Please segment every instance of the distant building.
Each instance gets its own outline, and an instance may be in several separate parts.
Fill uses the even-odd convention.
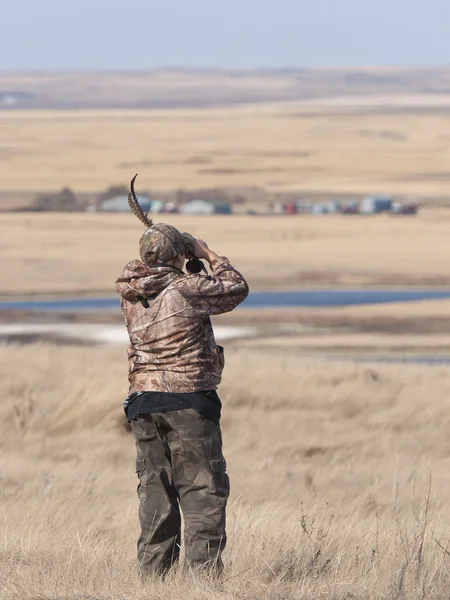
[[[311,211],[313,215],[320,215],[327,214],[329,213],[328,206],[325,204],[316,204],[312,206],[312,211]]]
[[[312,209],[312,204],[310,201],[304,200],[298,200],[296,203],[296,212],[304,214],[311,213]]]
[[[199,200],[193,200],[185,204],[180,207],[180,212],[184,214],[213,214],[215,211],[214,205],[206,201],[198,199]]]
[[[213,204],[214,208],[214,213],[217,214],[232,214],[233,210],[232,207],[232,203],[219,199],[211,199],[206,201],[209,202]]]
[[[232,207],[231,203],[219,200],[211,200],[195,199],[189,202],[188,202],[180,207],[180,212],[184,214],[232,214]]]
[[[398,203],[394,203],[392,207],[391,213],[397,215],[416,215],[418,210],[418,208],[417,204],[412,203],[404,204],[402,205]]]
[[[338,213],[342,212],[342,209],[341,202],[337,200],[330,200],[325,204],[327,208],[329,213]]]
[[[179,212],[178,208],[176,204],[172,202],[167,202],[164,207],[164,211],[162,212],[169,213],[175,213]]]
[[[355,214],[359,213],[359,205],[357,201],[353,200],[347,200],[349,201],[345,201],[342,205],[341,212],[344,214]]]
[[[297,213],[297,206],[295,202],[287,202],[284,206],[284,210],[285,214],[289,215],[293,215]]]
[[[118,196],[102,201],[99,205],[97,210],[105,212],[129,212],[130,210],[127,196]],[[150,198],[143,196],[139,196],[139,203],[142,208],[143,212],[149,212],[152,206],[152,202]]]
[[[153,200],[155,201],[150,201],[150,207],[149,212],[153,214],[157,213],[161,213],[165,211],[165,204],[163,201],[159,200]],[[139,202],[141,205],[141,201],[139,198]]]
[[[389,196],[366,196],[361,203],[361,207],[360,212],[363,214],[377,214],[383,212],[387,212],[391,211],[393,203],[393,198]]]

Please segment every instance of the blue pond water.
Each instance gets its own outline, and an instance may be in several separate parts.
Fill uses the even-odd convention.
[[[248,308],[259,309],[281,307],[326,307],[405,302],[450,298],[450,290],[379,290],[327,290],[252,292],[241,306],[242,309]],[[118,310],[119,302],[117,297],[108,297],[104,298],[89,298],[46,300],[27,300],[5,301],[0,302],[0,310],[51,311],[65,312]]]

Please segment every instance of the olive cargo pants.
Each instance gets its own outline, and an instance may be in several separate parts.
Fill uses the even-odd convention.
[[[226,471],[226,464],[222,454],[222,442],[220,426],[209,420],[194,409],[189,408],[140,416],[130,423],[136,442],[137,453],[136,470],[140,481],[138,489],[141,532],[138,542],[138,557],[142,570],[163,573],[179,559],[181,526],[180,507],[183,514],[185,555],[189,566],[216,571],[223,569],[221,555],[226,543],[225,523],[226,519],[226,506],[229,493],[229,481]]]

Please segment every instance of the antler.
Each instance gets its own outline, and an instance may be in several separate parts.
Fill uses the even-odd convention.
[[[135,179],[137,178],[137,173],[133,178],[130,183],[130,188],[131,190],[128,196],[128,202],[130,207],[132,211],[141,222],[148,227],[152,227],[153,223],[152,219],[147,216],[143,211],[139,203],[135,193],[134,186]]]

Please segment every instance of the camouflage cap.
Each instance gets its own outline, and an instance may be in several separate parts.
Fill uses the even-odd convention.
[[[141,260],[149,266],[157,261],[165,263],[172,261],[179,253],[184,253],[185,245],[182,235],[176,228],[170,225],[162,223],[158,223],[150,227],[145,231],[140,240],[139,245]]]

